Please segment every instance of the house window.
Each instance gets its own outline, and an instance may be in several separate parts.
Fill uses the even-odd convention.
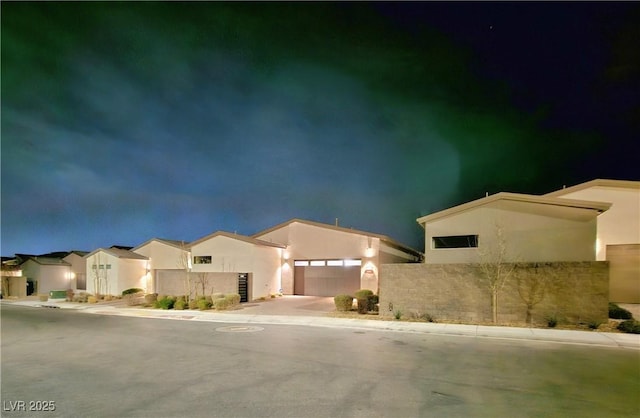
[[[351,259],[345,259],[344,261],[344,265],[347,266],[361,266],[362,263],[360,259],[355,259],[357,260]]]
[[[96,270],[97,268],[96,264],[93,264],[92,267],[93,270]]]
[[[102,264],[100,264],[99,267],[99,269],[104,269],[104,265]]]
[[[436,249],[459,248],[474,248],[478,247],[478,235],[459,235],[455,236],[448,236],[432,237],[432,248]]]
[[[315,267],[325,266],[326,264],[325,260],[314,260],[310,261],[310,266],[317,266]]]
[[[210,256],[194,256],[193,259],[193,263],[196,264],[211,264],[212,262],[212,257]]]
[[[106,269],[111,269],[111,264],[106,264]]]
[[[309,261],[300,260],[296,260],[295,262],[294,260],[294,266],[300,267],[303,266],[309,266]]]
[[[327,266],[343,266],[344,264],[343,260],[327,260]]]

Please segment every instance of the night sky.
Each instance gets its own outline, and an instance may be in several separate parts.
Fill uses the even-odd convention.
[[[280,3],[50,3],[2,2],[1,255],[71,250],[91,250],[116,244],[136,246],[153,237],[191,241],[220,229],[249,235],[295,217],[334,224],[384,234],[421,250],[424,245],[417,217],[501,191],[540,194],[596,178],[640,180],[640,5],[636,3]]]

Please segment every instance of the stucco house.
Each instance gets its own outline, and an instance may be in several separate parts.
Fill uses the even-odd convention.
[[[191,266],[190,245],[182,241],[154,238],[134,248],[130,251],[144,256],[148,258],[149,262],[149,273],[150,275],[148,292],[155,292],[161,294],[179,295],[187,293],[184,282],[185,273],[190,271]]]
[[[27,294],[36,294],[47,295],[50,291],[57,290],[66,290],[72,287],[71,265],[60,258],[54,257],[33,256],[27,258],[21,265],[23,275],[27,278],[28,288]]]
[[[86,263],[84,257],[88,253],[84,251],[71,251],[61,259],[69,264],[69,288],[78,291],[86,291]],[[57,289],[61,291],[65,289]]]
[[[86,282],[87,292],[92,294],[115,295],[120,295],[124,290],[132,288],[139,288],[147,291],[153,287],[150,279],[149,262],[149,258],[131,251],[118,248],[110,248],[106,249],[100,248],[84,256],[86,269]]]
[[[444,263],[480,263],[484,257],[497,257],[497,248],[503,248],[500,261],[512,262],[595,261],[597,217],[611,207],[611,203],[502,192],[419,218],[417,222],[425,229],[425,262],[433,264]]]
[[[549,193],[544,196],[568,199],[581,199],[595,201],[607,202],[611,204],[611,208],[597,218],[596,256],[597,261],[608,261],[610,266],[610,300],[614,302],[635,303],[640,303],[640,181],[631,181],[600,179],[596,179],[591,181],[568,187]]]
[[[421,253],[386,236],[328,224],[299,219],[292,219],[253,235],[255,238],[282,246],[281,274],[281,289],[284,294],[324,296],[334,296],[341,293],[351,294],[358,289],[365,288],[377,292],[380,265],[384,263],[408,263],[421,261]]]

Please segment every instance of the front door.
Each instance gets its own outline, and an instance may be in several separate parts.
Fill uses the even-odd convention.
[[[238,294],[239,294],[241,298],[240,302],[248,302],[248,273],[240,273],[238,276]]]

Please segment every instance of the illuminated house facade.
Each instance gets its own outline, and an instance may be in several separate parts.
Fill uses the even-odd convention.
[[[149,292],[152,287],[149,272],[149,259],[143,255],[127,250],[116,248],[103,249],[101,248],[92,252],[85,256],[86,266],[86,284],[87,292],[91,294],[114,295],[121,295],[122,291],[133,288],[139,288]]]

